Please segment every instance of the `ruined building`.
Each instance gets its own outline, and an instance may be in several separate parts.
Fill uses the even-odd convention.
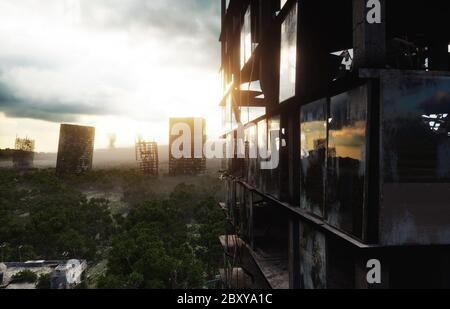
[[[246,145],[257,149],[257,154],[268,153],[268,158],[250,156],[229,158],[223,178],[227,187],[227,197],[221,205],[236,232],[220,238],[227,260],[221,273],[226,287],[272,288],[365,288],[450,287],[450,53],[449,1],[342,0],[338,1],[312,0],[222,0],[222,30],[220,36],[222,60],[223,98],[220,104],[223,111],[224,138],[234,142],[242,123]],[[264,170],[261,164],[273,157],[275,151],[279,153],[279,164]]]
[[[92,170],[94,146],[95,132],[95,128],[91,127],[63,124],[60,126],[59,149],[58,147],[57,165],[56,169],[58,175],[67,174],[77,174]]]
[[[135,149],[136,155],[136,159],[138,166],[138,168],[143,174],[153,176],[157,176],[159,171],[158,143],[154,142],[147,142],[139,138],[136,142]]]
[[[28,138],[16,138],[15,143],[15,148],[13,154],[13,165],[15,169],[27,169],[33,167],[35,145],[35,141]]]
[[[205,119],[199,118],[171,118],[169,128],[170,132],[169,141],[169,174],[173,176],[180,175],[197,175],[205,172],[206,168],[206,159],[203,150],[203,148],[206,142],[206,123]]]

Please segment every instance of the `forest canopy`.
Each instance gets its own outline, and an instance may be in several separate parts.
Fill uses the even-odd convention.
[[[91,280],[90,287],[109,288],[203,288],[207,282],[216,280],[222,252],[217,237],[224,233],[226,228],[223,214],[217,206],[217,195],[221,188],[218,180],[209,176],[178,180],[174,179],[152,179],[130,170],[114,170],[94,171],[84,175],[60,179],[55,176],[54,170],[33,170],[25,172],[3,169],[0,174],[0,248],[3,261],[21,261],[37,259],[59,259],[74,258],[87,260],[90,266],[95,268],[97,263],[106,262],[106,267]],[[104,199],[89,196],[91,191],[98,193],[117,191],[121,193],[120,202],[114,208],[106,193]]]

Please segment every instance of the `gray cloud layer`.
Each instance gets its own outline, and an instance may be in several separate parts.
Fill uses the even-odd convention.
[[[78,27],[105,34],[116,31],[139,32],[139,38],[143,39],[148,34],[149,38],[157,38],[169,52],[156,60],[161,64],[196,67],[200,70],[211,71],[216,71],[218,67],[219,50],[217,40],[220,25],[219,6],[219,0],[80,0],[81,23]],[[26,83],[33,83],[33,79],[22,78],[21,87],[17,87],[17,81],[11,79],[12,74],[7,74],[19,68],[43,68],[47,72],[63,72],[65,63],[47,56],[30,51],[20,50],[15,54],[12,46],[9,53],[3,55],[0,50],[0,111],[11,117],[39,119],[54,122],[68,122],[75,121],[81,115],[123,115],[124,110],[115,103],[108,102],[116,92],[106,93],[103,99],[98,96],[106,90],[93,91],[82,96],[61,96],[61,91],[51,92],[53,87],[46,96],[35,96],[31,89],[28,94]],[[107,89],[119,88],[123,92],[127,85],[116,85],[106,79]],[[159,117],[165,113],[161,110],[155,109],[153,118]],[[88,77],[92,72],[86,71]]]
[[[13,90],[9,89],[7,85],[0,83],[0,111],[4,112],[6,116],[17,118],[26,118],[43,120],[53,122],[72,122],[77,120],[78,115],[102,115],[106,113],[115,113],[115,111],[105,109],[104,106],[95,106],[83,104],[75,101],[63,101],[57,98],[47,101],[32,99],[25,99],[17,96]]]

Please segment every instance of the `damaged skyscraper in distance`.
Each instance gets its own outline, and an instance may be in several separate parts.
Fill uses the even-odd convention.
[[[158,176],[159,168],[158,143],[154,142],[148,142],[140,138],[136,142],[135,149],[136,155],[136,159],[138,166],[138,168],[143,174],[153,176]]]
[[[205,119],[199,118],[171,118],[170,121],[169,154],[169,173],[171,176],[182,175],[194,175],[204,173],[206,169],[206,158],[203,152],[203,148],[206,142],[206,123]],[[173,145],[181,139],[183,134],[190,134],[190,145],[186,145],[183,143],[180,149],[175,149],[183,152],[189,152],[189,156],[187,158],[183,153],[183,158],[176,158],[171,148],[178,148]],[[185,147],[189,147],[192,148],[188,151]],[[184,132],[188,129],[189,132]]]
[[[14,168],[19,169],[27,169],[33,166],[34,157],[35,141],[28,138],[16,138],[15,143],[15,148],[13,156],[13,164]]]
[[[65,174],[70,174],[74,173],[77,174],[92,170],[93,155],[94,147],[95,131],[95,127],[80,126],[74,125],[62,124],[60,130],[60,135],[56,170],[58,175]]]

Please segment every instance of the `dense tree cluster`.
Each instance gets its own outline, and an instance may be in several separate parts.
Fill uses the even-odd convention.
[[[33,171],[25,173],[19,173],[3,169],[0,178],[0,242],[2,259],[15,261],[40,258],[51,259],[58,259],[68,256],[75,258],[95,259],[97,248],[108,243],[113,231],[112,220],[108,210],[108,201],[97,199],[88,200],[79,192],[59,181],[52,171]]]
[[[198,187],[182,184],[176,187],[168,199],[146,202],[132,209],[127,218],[123,220],[119,234],[114,238],[108,261],[108,270],[107,275],[100,279],[99,286],[103,288],[202,288],[206,280],[213,279],[217,273],[221,258],[221,250],[217,238],[225,229],[223,215],[217,207],[213,198],[198,200],[196,194]]]
[[[117,170],[95,171],[81,176],[58,179],[52,169],[21,172],[5,169],[0,172],[0,252],[2,261],[14,261],[34,259],[55,259],[76,258],[88,260],[91,265],[103,259],[107,259],[107,271],[98,278],[97,286],[101,288],[197,288],[204,287],[206,282],[216,277],[221,259],[221,249],[217,237],[225,232],[225,221],[222,213],[216,205],[216,195],[220,188],[219,182],[211,177],[197,178],[193,181],[179,184],[172,178],[165,181],[144,177],[134,172]],[[80,189],[87,186],[102,190],[110,190],[119,187],[123,195],[123,202],[129,207],[126,212],[112,215],[107,199],[88,199]],[[43,277],[37,280],[39,288],[48,288],[50,278]]]

